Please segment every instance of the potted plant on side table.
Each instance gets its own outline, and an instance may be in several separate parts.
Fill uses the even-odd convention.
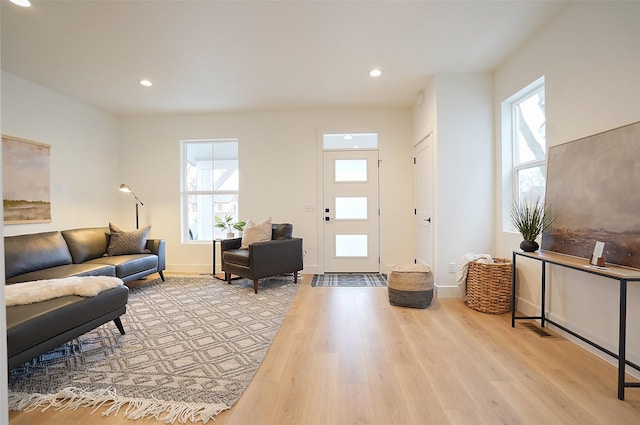
[[[226,238],[231,238],[235,237],[234,230],[243,231],[246,224],[244,221],[240,221],[234,222],[233,216],[227,215],[223,218],[218,217],[220,216],[215,216],[215,227],[222,229],[227,231]]]
[[[513,202],[510,216],[513,224],[523,237],[520,247],[524,252],[532,252],[539,249],[539,245],[535,240],[541,234],[548,228],[549,228],[558,215],[550,206],[546,206],[540,196],[533,201],[525,199]]]

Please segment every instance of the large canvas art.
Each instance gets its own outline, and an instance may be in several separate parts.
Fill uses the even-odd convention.
[[[7,136],[2,136],[3,206],[5,224],[51,222],[50,188],[50,146],[43,144]]]
[[[628,125],[550,148],[548,158],[546,203],[560,212],[558,218],[542,236],[542,248],[579,257],[591,258],[596,241],[604,241],[604,260],[608,263],[640,268],[640,122]]]

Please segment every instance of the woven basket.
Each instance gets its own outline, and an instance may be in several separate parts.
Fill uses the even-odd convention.
[[[494,258],[494,264],[487,264],[474,261],[469,263],[466,285],[467,291],[467,306],[473,309],[484,313],[495,314],[502,314],[510,311],[512,279],[512,265],[510,260],[502,258]]]

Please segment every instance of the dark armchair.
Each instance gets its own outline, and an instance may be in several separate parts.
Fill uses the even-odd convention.
[[[232,274],[253,280],[254,292],[258,294],[258,282],[260,278],[292,273],[297,284],[298,271],[303,270],[303,239],[292,237],[293,231],[293,224],[283,223],[285,224],[272,224],[272,240],[268,241],[251,243],[247,249],[241,249],[241,238],[221,240],[221,255],[222,269],[225,273],[225,278],[230,284]]]

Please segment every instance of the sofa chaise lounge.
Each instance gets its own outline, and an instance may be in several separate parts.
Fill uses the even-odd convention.
[[[5,237],[5,281],[7,285],[23,282],[64,278],[74,276],[110,276],[120,278],[125,284],[157,272],[164,282],[163,271],[165,267],[165,241],[161,239],[147,239],[144,252],[119,255],[107,255],[111,236],[108,228],[84,228]],[[125,313],[128,299],[128,289],[124,284],[90,297],[69,295],[30,304],[7,306],[6,313],[8,364],[10,370],[113,319],[121,334],[125,332],[119,317]]]

